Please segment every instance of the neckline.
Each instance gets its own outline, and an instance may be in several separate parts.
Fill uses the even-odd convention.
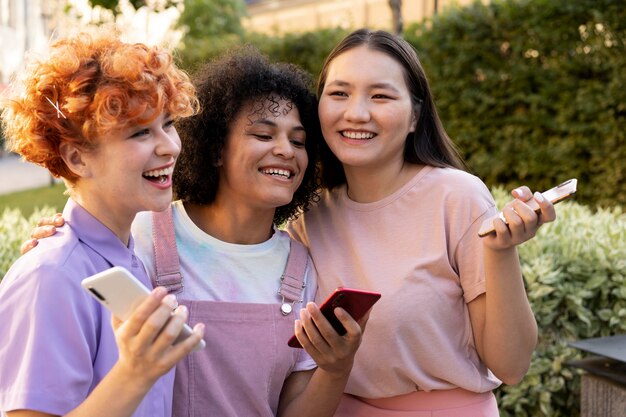
[[[341,189],[340,197],[347,208],[359,211],[371,211],[379,209],[391,203],[401,197],[423,179],[422,178],[433,169],[433,166],[425,165],[408,181],[397,190],[391,194],[379,200],[373,202],[361,203],[354,201],[348,196],[347,185],[344,185]]]
[[[270,238],[263,242],[252,244],[240,244],[227,242],[219,239],[207,233],[198,227],[191,219],[186,211],[182,201],[178,199],[173,205],[174,209],[173,214],[175,221],[178,219],[183,227],[201,243],[203,242],[227,252],[253,252],[269,250],[273,249],[278,242],[281,231],[274,225],[272,226],[274,232]]]

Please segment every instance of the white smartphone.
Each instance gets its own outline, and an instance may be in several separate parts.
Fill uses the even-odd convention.
[[[542,193],[544,198],[555,204],[566,199],[574,194],[577,190],[577,179],[570,179],[549,190]],[[486,219],[482,224],[478,234],[480,238],[496,231],[493,225],[493,220],[498,217],[507,223],[501,211],[496,216]],[[537,202],[533,199],[532,199],[525,203],[532,208],[535,212],[539,212],[540,208]]]
[[[127,320],[133,311],[144,299],[150,295],[150,290],[126,269],[122,267],[116,266],[86,278],[81,281],[82,286],[97,300],[109,310],[114,315],[122,320]],[[173,344],[178,343],[188,337],[192,334],[192,329],[186,324],[184,324],[181,332]],[[193,351],[203,349],[206,345],[205,341],[201,340],[196,346]]]

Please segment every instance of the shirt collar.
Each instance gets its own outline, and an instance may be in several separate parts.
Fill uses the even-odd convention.
[[[130,235],[128,247],[108,228],[95,217],[71,198],[69,198],[63,212],[63,217],[65,221],[82,242],[104,258],[112,265],[126,266],[129,270],[134,262],[134,239]]]

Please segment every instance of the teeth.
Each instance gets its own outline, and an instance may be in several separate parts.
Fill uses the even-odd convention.
[[[174,167],[172,166],[170,167],[165,169],[155,170],[148,171],[143,173],[143,176],[148,177],[158,177],[170,175],[173,173]]]
[[[270,175],[277,175],[282,176],[286,178],[290,178],[291,176],[291,172],[287,170],[274,168],[267,168],[269,169],[264,169],[263,168],[262,173]]]
[[[361,132],[343,131],[342,133],[344,137],[346,137],[352,139],[370,139],[374,137],[374,134],[370,132]]]

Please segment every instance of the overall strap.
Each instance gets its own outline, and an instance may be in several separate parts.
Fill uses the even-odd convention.
[[[290,251],[285,270],[281,278],[281,285],[278,294],[282,296],[282,300],[281,311],[283,315],[287,315],[291,313],[293,304],[297,302],[302,302],[302,291],[306,285],[305,280],[305,274],[308,261],[308,251],[301,243],[291,238],[290,243]]]
[[[169,293],[177,293],[181,292],[183,288],[182,277],[176,243],[172,206],[170,205],[166,211],[160,212],[152,212],[152,237],[155,259],[156,277],[151,277],[152,283],[154,287],[159,286],[165,287]]]

